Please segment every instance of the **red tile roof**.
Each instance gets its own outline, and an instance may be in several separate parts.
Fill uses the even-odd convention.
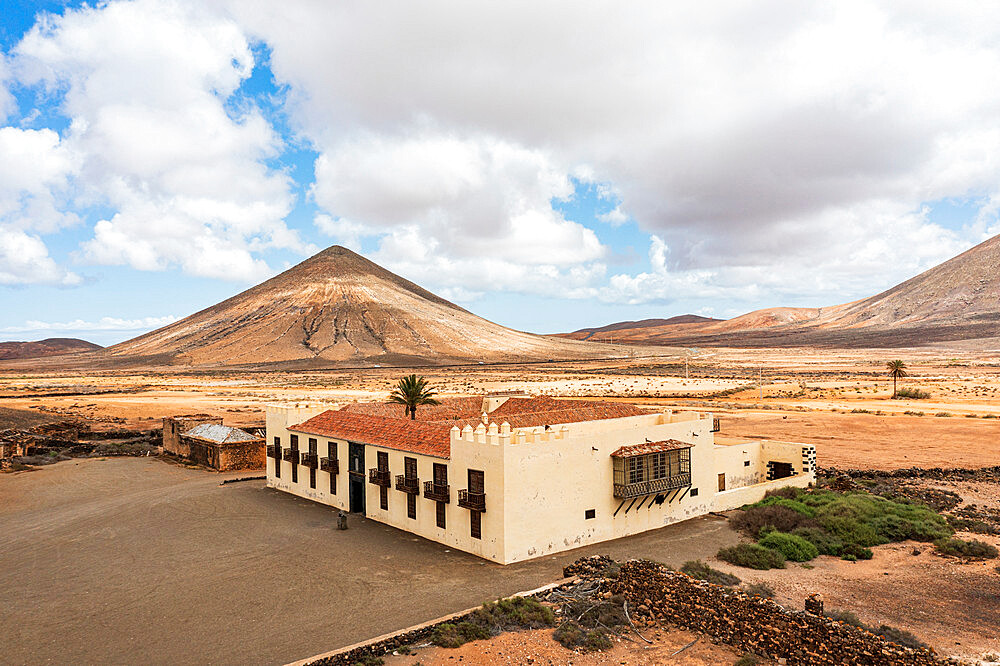
[[[467,419],[480,416],[482,407],[482,397],[466,397],[464,398],[440,398],[440,405],[428,405],[418,406],[416,413],[416,420],[428,422]],[[408,418],[405,413],[405,407],[401,404],[386,402],[371,402],[369,403],[355,403],[347,405],[340,410],[345,412],[390,418]]]
[[[625,446],[618,449],[611,454],[612,457],[624,458],[666,451],[691,448],[692,444],[670,439],[672,440],[668,440],[655,442],[647,442],[635,445]]]
[[[399,418],[388,418],[352,413],[342,410],[329,410],[311,418],[301,424],[290,427],[291,431],[331,438],[348,440],[398,450],[406,451],[443,458],[450,457],[450,435],[451,425],[422,422]]]
[[[467,424],[474,428],[481,424],[482,397],[442,399],[440,405],[418,407],[416,421],[403,417],[403,406],[393,403],[356,403],[335,411],[325,412],[289,429],[297,432],[353,441],[389,448],[445,458],[450,457],[450,430],[453,425],[463,429]],[[650,413],[631,404],[581,400],[560,400],[544,396],[529,398],[511,398],[488,415],[490,423],[508,423],[513,428],[539,427],[634,416]]]

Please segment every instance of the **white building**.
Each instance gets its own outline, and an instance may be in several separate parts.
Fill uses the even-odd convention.
[[[277,405],[267,407],[267,483],[271,487],[364,516],[500,563],[507,564],[649,530],[714,511],[728,510],[762,498],[767,490],[785,485],[806,486],[815,481],[815,449],[812,445],[766,442],[715,445],[713,436],[719,422],[710,414],[647,411],[621,403],[531,397],[518,394],[442,400],[439,406],[417,408],[417,420],[405,419],[402,405],[383,403],[356,404],[335,411],[321,406]]]

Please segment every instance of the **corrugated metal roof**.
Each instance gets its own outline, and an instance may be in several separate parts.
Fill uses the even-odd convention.
[[[216,424],[201,424],[183,433],[183,435],[218,443],[231,443],[253,441],[260,439],[240,429],[228,426]]]
[[[640,444],[621,447],[612,453],[611,456],[622,458],[631,457],[666,451],[692,448],[693,444],[682,442],[678,440],[667,440],[657,442],[647,442]]]

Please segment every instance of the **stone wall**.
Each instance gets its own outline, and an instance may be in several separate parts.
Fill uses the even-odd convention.
[[[672,571],[660,564],[646,561],[630,561],[621,564],[616,578],[609,580],[609,592],[624,594],[635,617],[674,624],[684,628],[708,634],[737,649],[777,659],[784,658],[789,665],[830,665],[851,664],[861,666],[927,666],[945,663],[931,649],[915,650],[897,645],[867,631],[825,617],[803,612],[790,611],[767,599],[693,579],[684,574]],[[585,575],[605,570],[611,561],[602,557],[600,561],[584,562],[567,568],[567,573]]]

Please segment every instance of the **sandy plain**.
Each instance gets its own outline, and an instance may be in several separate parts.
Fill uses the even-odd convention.
[[[658,408],[710,411],[723,418],[719,443],[737,444],[754,438],[815,443],[820,466],[841,468],[976,467],[1000,465],[1000,352],[944,352],[929,350],[688,350],[685,354],[575,362],[418,368],[378,368],[296,372],[168,368],[122,373],[0,372],[0,429],[10,426],[16,415],[33,414],[42,419],[80,419],[100,428],[156,428],[164,416],[189,413],[211,413],[234,425],[263,425],[263,406],[271,402],[321,402],[333,405],[383,399],[400,376],[412,371],[425,375],[446,396],[472,395],[497,390],[517,390],[560,397],[620,400]],[[968,596],[977,590],[999,594],[1000,574],[994,565],[960,564],[926,552],[912,557],[909,545],[880,548],[872,562],[848,564],[822,557],[813,569],[798,567],[759,575],[738,572],[747,581],[766,579],[774,586],[781,601],[798,608],[807,592],[822,591],[831,606],[853,611],[867,621],[902,626],[946,653],[972,656],[1000,648],[994,640],[1000,628],[981,621],[979,609],[996,602]],[[883,372],[886,360],[902,357],[911,373],[900,385],[930,392],[926,400],[892,400],[892,385]],[[330,649],[367,635],[359,626],[346,631],[324,630],[312,653]],[[266,643],[270,661],[309,655],[307,645]],[[976,501],[1000,510],[1000,500],[991,489]],[[642,655],[629,656],[624,645],[615,657],[627,663],[644,663]],[[625,539],[615,556],[640,555]],[[238,578],[219,572],[218,585],[239,585]],[[429,618],[430,607],[407,618],[419,622]],[[381,624],[380,629],[400,628],[402,617]],[[447,612],[457,608],[435,602],[433,611]],[[459,654],[440,655],[442,660],[454,664]],[[0,486],[10,487],[11,475],[1,475]],[[711,557],[716,545],[693,556]],[[540,583],[556,577],[554,573],[532,579]],[[58,655],[58,645],[49,645],[50,655]],[[503,644],[490,644],[489,650],[504,650]],[[665,636],[666,646],[681,638]],[[886,571],[904,572],[899,576],[885,576]],[[17,474],[31,478],[41,471]],[[125,645],[117,655],[131,654]],[[477,663],[471,653],[462,660]],[[240,650],[245,659],[254,653]]]

